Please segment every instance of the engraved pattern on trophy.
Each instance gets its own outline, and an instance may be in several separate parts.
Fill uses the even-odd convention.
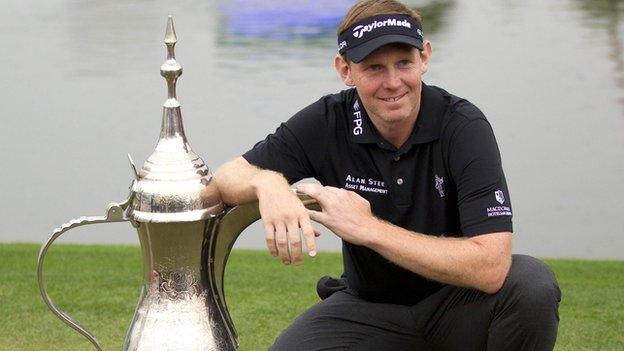
[[[165,293],[167,298],[174,299],[178,298],[187,299],[187,300],[195,297],[199,295],[201,290],[198,281],[190,275],[182,272],[172,272],[168,275],[162,276],[156,271],[153,271],[152,280],[156,282],[155,286],[159,287],[159,290]]]
[[[164,42],[167,49],[167,59],[159,70],[167,83],[167,98],[163,106],[161,130],[155,149],[139,171],[128,153],[128,158],[134,177],[128,199],[122,203],[109,204],[106,217],[80,217],[55,230],[41,248],[38,263],[38,279],[41,295],[47,305],[58,318],[87,338],[97,350],[102,350],[102,346],[92,333],[53,304],[45,289],[43,267],[46,253],[51,244],[61,235],[71,229],[88,224],[128,221],[137,229],[143,264],[143,280],[136,309],[122,347],[123,351],[230,351],[238,348],[237,335],[224,296],[224,275],[226,263],[235,241],[245,228],[260,218],[258,203],[254,202],[226,209],[211,174],[203,160],[192,151],[184,132],[180,107],[176,94],[176,84],[183,70],[176,60],[174,49],[177,40],[172,19],[169,15]],[[307,196],[299,195],[306,206],[318,209],[318,205]]]

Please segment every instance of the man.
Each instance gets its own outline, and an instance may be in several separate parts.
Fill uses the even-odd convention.
[[[319,284],[319,295],[325,299],[304,313],[276,339],[273,350],[377,350],[383,348],[391,350],[551,350],[556,338],[560,293],[553,273],[542,262],[527,256],[511,255],[511,204],[497,146],[490,124],[474,105],[445,91],[422,83],[432,52],[430,41],[424,40],[418,13],[393,0],[365,0],[352,6],[338,29],[339,52],[333,63],[344,84],[353,88],[322,98],[295,115],[247,153],[221,167],[215,177],[225,203],[236,204],[258,199],[269,251],[287,264],[301,264],[302,236],[310,256],[316,255],[314,220],[326,226],[343,240],[344,275],[341,280],[323,279]],[[290,183],[312,176],[322,184],[302,184],[296,189],[316,199],[323,211],[308,211],[290,189]]]

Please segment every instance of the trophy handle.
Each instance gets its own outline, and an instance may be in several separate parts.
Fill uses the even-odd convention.
[[[38,257],[38,265],[37,269],[38,285],[40,293],[45,303],[55,315],[69,326],[87,338],[95,347],[99,351],[103,351],[99,342],[91,332],[80,324],[66,313],[55,306],[46,292],[43,270],[44,260],[48,249],[56,239],[69,230],[83,225],[112,222],[121,222],[130,220],[124,212],[132,198],[132,194],[125,202],[120,204],[116,203],[112,203],[108,206],[106,216],[99,216],[81,217],[64,224],[60,228],[56,228],[48,239],[41,247]]]
[[[216,293],[217,302],[222,315],[224,319],[233,344],[238,346],[237,334],[226,304],[224,292],[224,278],[225,268],[229,255],[236,240],[245,228],[260,219],[260,215],[258,201],[238,205],[226,211],[219,224],[216,235],[213,235],[209,255],[209,264],[213,266],[209,271],[211,275],[210,280],[213,289]],[[308,209],[321,210],[316,200],[307,195],[297,193],[298,197]]]

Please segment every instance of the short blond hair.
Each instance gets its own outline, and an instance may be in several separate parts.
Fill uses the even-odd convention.
[[[353,5],[349,10],[338,27],[337,34],[340,35],[345,30],[357,22],[377,15],[396,14],[407,15],[421,22],[421,17],[418,12],[395,0],[362,0]]]

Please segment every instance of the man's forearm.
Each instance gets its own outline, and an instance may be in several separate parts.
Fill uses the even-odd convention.
[[[409,231],[378,219],[374,220],[368,228],[370,241],[367,246],[379,253],[395,264],[433,280],[449,284],[474,288],[489,293],[494,293],[500,289],[508,272],[511,262],[511,233],[498,233],[486,234],[471,238],[456,238],[431,236]]]
[[[270,188],[275,185],[288,187],[289,186],[285,178],[280,174],[273,171],[261,169],[249,163],[242,157],[239,157],[226,163],[219,168],[216,173],[214,179],[218,187],[224,202],[230,205],[240,204],[252,201],[258,199],[258,192],[265,188]]]
[[[408,231],[377,218],[372,213],[370,203],[356,192],[315,184],[300,184],[298,190],[316,199],[323,211],[310,211],[310,218],[323,224],[347,242],[372,249],[399,266],[433,280],[453,285],[469,287],[492,293],[500,289],[511,265],[511,233],[505,232],[478,235],[470,238],[451,238],[430,236]]]

